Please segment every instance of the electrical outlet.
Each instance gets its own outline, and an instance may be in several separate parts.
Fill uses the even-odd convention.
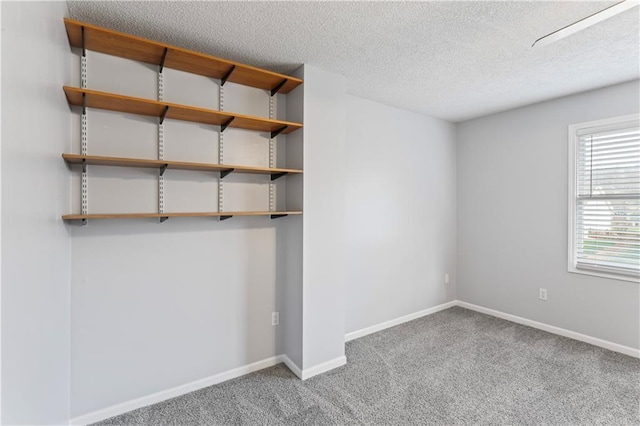
[[[539,288],[539,299],[542,300],[546,301],[547,299],[547,289],[543,288]]]
[[[449,284],[450,280],[449,274],[447,272],[444,277],[444,282],[445,284]]]
[[[276,326],[279,325],[279,312],[272,312],[272,326]]]

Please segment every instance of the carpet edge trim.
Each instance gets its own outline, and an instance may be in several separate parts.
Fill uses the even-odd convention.
[[[186,394],[210,386],[224,382],[257,371],[285,362],[285,355],[278,355],[273,357],[268,358],[249,364],[229,370],[201,379],[161,391],[130,400],[101,409],[78,416],[69,420],[69,425],[86,425],[107,419],[121,414]]]
[[[453,300],[436,306],[419,311],[371,326],[362,329],[347,333],[345,336],[345,342],[347,342],[389,328],[426,316],[433,314],[452,307],[457,306],[457,300]]]
[[[640,349],[637,349],[619,344],[573,331],[554,326],[522,317],[510,314],[462,301],[457,300],[457,306],[503,319],[523,325],[542,330],[551,333],[576,340],[636,358],[640,358]]]

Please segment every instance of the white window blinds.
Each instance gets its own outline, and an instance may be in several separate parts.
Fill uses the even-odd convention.
[[[640,272],[640,130],[636,121],[592,128],[577,129],[575,136],[575,145],[574,238],[574,264],[577,269],[594,269],[610,273],[637,276]]]

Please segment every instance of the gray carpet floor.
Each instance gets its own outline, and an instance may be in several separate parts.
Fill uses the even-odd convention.
[[[640,424],[640,360],[593,346],[461,308],[456,307],[349,342],[346,346],[347,365],[303,382],[298,380],[283,364],[103,421],[99,425],[377,425],[439,424],[534,425]]]

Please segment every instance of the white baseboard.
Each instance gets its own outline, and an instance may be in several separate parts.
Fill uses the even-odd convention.
[[[69,421],[69,425],[86,425],[110,418],[136,409],[154,404],[210,386],[279,364],[283,363],[297,376],[303,380],[328,371],[346,364],[346,357],[342,356],[305,370],[301,369],[285,355],[280,355],[269,358],[195,381],[169,389],[131,400],[89,413],[74,418]]]
[[[455,300],[426,309],[391,320],[368,327],[352,332],[345,334],[345,340],[347,342],[385,329],[407,322],[456,306],[457,302]]]
[[[213,385],[232,379],[285,362],[282,355],[279,355],[214,375],[182,385],[135,399],[118,404],[73,418],[69,422],[70,425],[84,425],[96,422],[140,408],[170,399],[176,397]]]
[[[476,305],[458,300],[454,300],[440,305],[375,325],[349,333],[345,335],[345,341],[349,341],[422,317],[450,308],[454,306],[458,306],[538,329],[569,338],[587,343],[637,358],[640,358],[640,350],[583,334],[514,315]]]
[[[296,364],[286,355],[279,355],[282,359],[282,361],[298,378],[302,379],[303,376],[302,369]]]
[[[302,369],[285,355],[279,355],[282,357],[282,361],[296,376],[302,380],[305,380],[315,376],[339,367],[346,364],[346,356],[341,356],[331,360],[307,369]]]
[[[640,350],[583,334],[569,330],[513,315],[465,302],[461,301],[456,301],[457,306],[493,316],[513,322],[524,325],[590,344],[637,358],[640,358]]]
[[[331,360],[303,370],[301,377],[299,376],[302,380],[306,380],[312,377],[326,372],[344,365],[346,364],[346,356],[342,356],[338,357]]]
[[[307,369],[302,369],[285,355],[279,355],[179,386],[118,404],[73,418],[69,421],[69,425],[84,425],[96,422],[146,406],[150,405],[232,379],[266,368],[283,363],[302,381],[346,364],[346,356],[341,356]],[[628,355],[640,359],[640,350],[532,320],[476,305],[458,300],[454,300],[440,305],[349,333],[345,337],[345,341],[349,341],[425,316],[456,306],[472,310],[576,340]]]

